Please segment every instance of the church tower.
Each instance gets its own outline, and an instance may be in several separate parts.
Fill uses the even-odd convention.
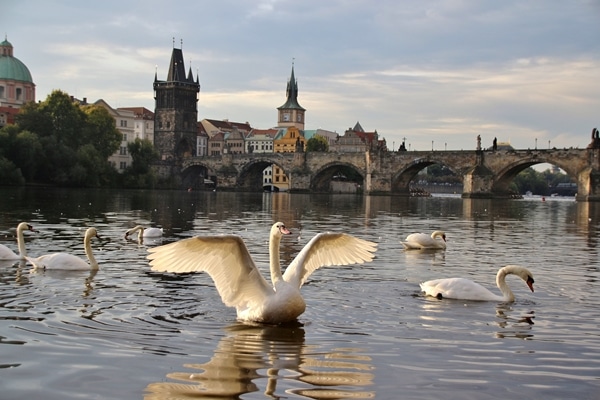
[[[197,105],[200,88],[198,77],[194,80],[191,67],[186,77],[182,50],[173,47],[171,60],[166,81],[157,80],[157,73],[155,73],[154,88],[155,109],[154,138],[154,145],[160,155],[160,161],[171,163],[179,162],[184,158],[190,157],[196,154],[197,119]]]
[[[286,94],[287,96],[287,100],[282,106],[278,107],[278,127],[295,127],[300,130],[304,130],[305,116],[305,109],[299,105],[297,97],[298,97],[298,87],[294,72],[294,65],[292,64],[291,76],[287,84]]]

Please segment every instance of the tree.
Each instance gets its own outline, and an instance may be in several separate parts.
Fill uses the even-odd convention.
[[[514,179],[513,183],[517,188],[518,193],[523,194],[530,190],[533,194],[544,195],[548,195],[549,193],[548,182],[544,178],[543,174],[534,170],[533,168],[529,167],[520,172]]]
[[[0,139],[4,153],[4,157],[20,169],[26,179],[67,186],[99,186],[113,183],[116,173],[107,160],[120,146],[122,135],[116,127],[114,119],[105,108],[95,105],[81,106],[66,93],[55,89],[44,102],[26,104],[17,115],[16,125],[3,130]]]
[[[83,131],[85,122],[85,115],[79,105],[73,101],[71,97],[66,93],[59,90],[54,90],[47,98],[46,100],[39,105],[39,112],[45,115],[44,120],[49,120],[51,129],[50,134],[56,138],[58,143],[63,143],[72,148],[76,148],[85,143],[85,139],[81,133]]]
[[[127,144],[128,151],[132,158],[131,172],[135,174],[144,174],[150,172],[150,165],[159,158],[159,155],[153,144],[149,140],[136,138],[133,142]]]
[[[82,131],[82,141],[87,144],[92,144],[103,159],[108,159],[114,152],[118,150],[122,139],[122,135],[115,125],[115,120],[104,107],[96,105],[83,106],[83,111],[86,117],[84,129]]]
[[[316,135],[307,141],[306,147],[306,151],[308,152],[312,151],[317,152],[327,152],[329,149],[329,145],[327,139],[322,136],[318,135]]]
[[[152,143],[148,140],[136,138],[133,142],[128,143],[127,147],[129,152],[132,157],[132,165],[126,169],[123,175],[123,183],[128,187],[134,187],[145,188],[156,186],[157,178],[150,167],[153,162],[159,159],[159,155]]]

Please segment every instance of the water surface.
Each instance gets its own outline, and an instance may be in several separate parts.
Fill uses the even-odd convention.
[[[600,206],[560,198],[511,201],[471,200],[454,197],[412,198],[381,196],[215,193],[211,192],[14,189],[0,189],[0,242],[16,250],[14,229],[20,221],[30,221],[40,232],[26,234],[27,250],[32,257],[54,251],[68,251],[83,257],[82,235],[86,227],[95,225],[104,239],[92,244],[101,269],[96,273],[50,271],[35,273],[24,263],[0,263],[0,376],[3,399],[39,398],[50,399],[280,398],[483,399],[513,398],[596,399],[600,383],[599,235],[600,231]],[[282,241],[282,265],[287,265],[316,232],[341,230],[380,244],[375,260],[367,265],[323,268],[314,273],[302,290],[308,307],[297,323],[283,326],[254,326],[236,322],[234,310],[224,306],[207,274],[172,275],[151,272],[145,258],[149,247],[196,235],[234,233],[243,237],[264,275],[268,276],[267,242],[270,225],[280,219],[294,232]],[[515,276],[507,279],[518,299],[512,304],[433,299],[421,296],[418,283],[430,279],[459,276],[475,280],[495,292],[495,271],[504,264],[523,264],[535,274],[535,294]],[[446,230],[449,249],[441,252],[404,251],[400,242],[408,233]],[[141,244],[123,239],[124,230],[138,224],[164,227],[164,239]]]

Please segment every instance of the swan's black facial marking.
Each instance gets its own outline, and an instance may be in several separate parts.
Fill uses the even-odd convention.
[[[533,277],[532,277],[528,275],[526,282],[532,293],[533,291],[534,293],[534,289],[533,285],[534,281]]]
[[[438,293],[435,297],[439,300],[442,300],[443,298],[443,297],[442,293]]]

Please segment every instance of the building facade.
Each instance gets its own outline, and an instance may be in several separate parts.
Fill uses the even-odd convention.
[[[116,109],[119,111],[129,111],[133,112],[135,121],[134,122],[134,138],[151,141],[149,142],[154,143],[154,113],[144,107],[120,107]]]
[[[124,109],[114,109],[102,99],[95,101],[94,105],[104,107],[114,119],[116,127],[122,135],[119,149],[112,155],[108,159],[109,163],[120,173],[124,172],[126,168],[130,166],[132,162],[132,158],[128,151],[127,144],[135,140],[135,115],[133,111]]]
[[[6,39],[0,43],[0,127],[9,124],[14,123],[14,118],[20,108],[26,103],[35,101],[35,85],[33,82],[31,74],[27,66],[14,56],[12,44]]]

